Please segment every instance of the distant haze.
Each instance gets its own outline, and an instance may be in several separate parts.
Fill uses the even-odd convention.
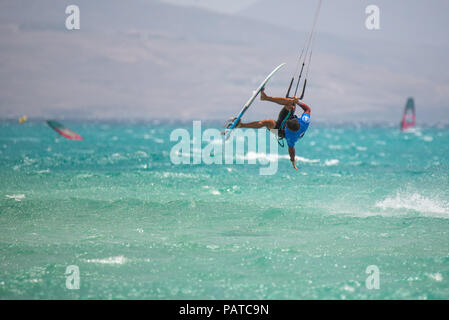
[[[224,13],[236,13],[246,8],[252,4],[257,3],[259,0],[225,0],[227,1],[219,0],[162,0],[163,2],[185,6],[193,6]]]
[[[317,1],[284,0],[215,1],[192,1],[177,5],[182,1],[128,0],[76,0],[81,12],[81,30],[68,31],[65,27],[65,8],[74,2],[65,0],[8,0],[0,2],[0,107],[2,118],[17,118],[24,114],[31,118],[142,119],[225,119],[237,113],[259,83],[274,67],[283,62],[288,64],[267,85],[267,94],[284,95],[296,65],[298,54],[309,30]],[[327,121],[399,121],[407,96],[415,97],[418,123],[449,120],[449,71],[447,59],[449,55],[449,2],[444,0],[414,1],[375,1],[380,8],[380,30],[370,31],[365,28],[365,8],[372,1],[356,0],[323,1],[309,79],[309,86],[304,101],[311,106],[313,119]],[[247,120],[278,116],[278,106],[257,100],[246,115]]]

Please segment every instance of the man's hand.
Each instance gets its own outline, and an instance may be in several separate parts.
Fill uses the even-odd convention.
[[[291,160],[293,168],[297,170],[298,170],[298,169],[295,164],[295,160],[293,160],[292,162]]]

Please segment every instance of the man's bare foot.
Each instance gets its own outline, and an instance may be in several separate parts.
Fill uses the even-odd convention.
[[[264,91],[264,89],[261,90],[261,94],[260,98],[262,101],[266,100],[267,96]]]
[[[232,117],[234,118],[229,118],[228,121],[228,125],[227,123],[226,128],[230,128],[233,123],[236,119],[236,117]],[[239,128],[241,123],[241,119],[240,118],[237,124],[236,124],[234,128]]]

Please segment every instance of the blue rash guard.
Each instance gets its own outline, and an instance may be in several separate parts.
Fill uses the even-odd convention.
[[[298,140],[302,138],[308,128],[308,127],[310,123],[310,115],[305,113],[303,113],[300,118],[296,118],[300,125],[300,129],[297,131],[292,131],[285,127],[285,138],[289,147],[294,147],[294,146],[297,141]]]

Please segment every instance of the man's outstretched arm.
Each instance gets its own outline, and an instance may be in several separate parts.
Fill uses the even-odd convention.
[[[295,164],[295,148],[293,147],[288,147],[289,155],[290,155],[290,159],[292,163],[294,169],[298,170]]]
[[[311,108],[309,106],[302,102],[297,102],[297,104],[305,111],[303,112],[310,115],[311,112]]]

